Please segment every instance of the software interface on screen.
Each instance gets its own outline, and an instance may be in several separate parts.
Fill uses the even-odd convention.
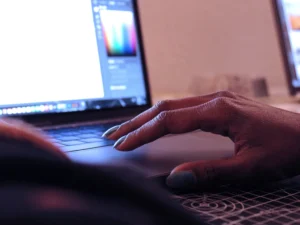
[[[279,0],[280,12],[281,21],[284,29],[284,39],[288,55],[289,63],[291,68],[292,76],[292,85],[296,88],[300,87],[300,0]]]
[[[33,0],[0,0],[0,73],[1,77],[0,100],[0,115],[29,114],[41,113],[64,112],[122,106],[143,105],[147,103],[145,85],[139,41],[137,31],[137,25],[134,15],[133,4],[131,0]]]

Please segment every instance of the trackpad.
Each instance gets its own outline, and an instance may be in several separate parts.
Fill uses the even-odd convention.
[[[234,152],[234,144],[227,138],[215,135],[202,132],[195,132],[187,134],[165,137],[142,147],[136,151],[144,155],[141,160],[141,158],[135,162],[141,167],[145,169],[147,173],[147,175],[152,176],[169,173],[174,167],[182,163],[200,160],[207,160],[225,158],[233,156]]]
[[[137,169],[143,172],[148,176],[153,176],[168,173],[176,166],[183,163],[200,160],[206,160],[229,157],[234,154],[234,144],[227,138],[202,132],[193,132],[193,133],[171,136],[167,136],[147,145],[141,147],[131,152],[120,152],[115,150],[110,146],[67,153],[71,159],[77,162],[91,164],[101,165],[105,164],[114,165],[129,166]]]

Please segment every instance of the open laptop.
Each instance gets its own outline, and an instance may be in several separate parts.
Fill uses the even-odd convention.
[[[106,0],[85,0],[75,1],[71,0],[55,1],[40,0],[10,1],[0,1],[0,27],[1,31],[0,44],[0,72],[2,80],[0,106],[0,115],[20,117],[39,126],[49,126],[99,120],[105,120],[122,117],[125,119],[146,109],[151,106],[147,74],[139,23],[136,2],[129,0],[110,1]]]
[[[124,121],[150,107],[151,103],[147,75],[136,2],[129,0],[110,1],[106,0],[81,0],[77,1],[69,0],[55,1],[39,0],[21,0],[13,1],[5,0],[0,2],[0,28],[1,32],[0,43],[0,72],[2,80],[2,85],[0,91],[0,116],[6,116],[19,117],[40,127],[53,127],[47,131],[53,139],[52,141],[67,152],[75,151],[110,145],[113,143],[100,138],[103,131],[116,124]],[[65,127],[76,126],[76,131],[68,129],[58,129],[54,126]],[[103,126],[83,126],[83,125],[99,123]]]
[[[194,153],[198,152],[199,138],[195,133],[176,137],[167,137],[131,153],[123,154],[112,149],[113,142],[101,138],[102,133],[109,128],[126,120],[151,107],[151,100],[138,11],[138,2],[134,0],[4,0],[0,2],[0,72],[2,80],[0,91],[0,116],[18,117],[44,129],[48,134],[53,142],[70,155],[74,160],[87,163],[105,163],[116,164],[129,162],[135,165],[141,166],[146,169],[147,174],[151,175],[158,171],[169,171],[178,163],[194,159],[193,154],[182,154],[187,142],[191,144],[190,151]],[[211,150],[215,139],[199,137],[205,139],[202,146],[207,146],[200,157],[209,158],[219,154]],[[226,141],[224,155],[232,154],[233,150],[232,144],[226,139],[221,141]],[[168,157],[167,163],[165,150],[171,150],[179,153]]]

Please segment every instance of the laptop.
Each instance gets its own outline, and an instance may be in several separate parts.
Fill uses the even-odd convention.
[[[0,72],[3,84],[0,90],[0,116],[4,116],[20,118],[44,130],[48,135],[51,141],[68,154],[71,159],[77,162],[100,165],[106,164],[110,165],[125,166],[142,172],[165,188],[163,174],[167,173],[177,165],[184,162],[229,157],[234,154],[234,145],[229,139],[199,131],[177,136],[167,136],[129,153],[115,151],[112,146],[113,142],[101,138],[102,133],[109,128],[125,121],[151,107],[151,99],[139,17],[137,0],[14,0],[1,0],[0,5]],[[183,208],[199,216],[209,224],[289,224],[300,221],[300,215],[298,207],[300,195],[297,181],[287,184],[277,184],[273,186],[245,188],[228,186],[203,192],[181,194],[169,191],[173,201],[181,204]]]
[[[214,138],[199,136],[195,133],[184,135],[179,137],[169,136],[151,144],[144,146],[136,151],[127,154],[116,151],[112,148],[113,142],[100,137],[104,131],[115,125],[119,124],[132,118],[152,106],[142,36],[142,31],[139,17],[137,0],[12,0],[3,0],[0,4],[0,72],[3,84],[0,90],[0,116],[20,118],[43,129],[48,135],[50,140],[66,152],[74,161],[95,164],[130,165],[136,169],[143,170],[148,175],[154,175],[158,172],[169,172],[176,164],[195,159],[194,154],[199,154],[198,148],[199,138],[203,139],[201,144],[205,147],[199,158],[209,158],[233,153],[233,145],[226,139],[220,139],[224,142],[222,150],[215,144]],[[186,143],[190,143],[189,154],[183,153]],[[173,154],[166,158],[167,152],[171,150]]]

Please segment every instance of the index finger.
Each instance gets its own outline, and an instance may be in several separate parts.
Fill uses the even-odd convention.
[[[197,106],[210,101],[216,98],[231,98],[229,99],[242,98],[234,93],[224,91],[219,92],[203,96],[193,97],[175,100],[171,100],[161,101],[151,108],[133,119],[119,126],[114,127],[105,132],[103,136],[110,139],[116,140],[121,137],[139,128],[160,114],[161,112],[174,110]]]
[[[207,103],[194,107],[177,110],[165,111],[161,113],[153,119],[138,129],[130,133],[117,141],[114,147],[119,150],[124,151],[132,150],[145,144],[153,141],[167,134],[178,134],[193,131],[198,129],[219,134],[225,134],[230,133],[231,120],[234,117],[233,112],[232,102],[225,98],[217,98]]]

